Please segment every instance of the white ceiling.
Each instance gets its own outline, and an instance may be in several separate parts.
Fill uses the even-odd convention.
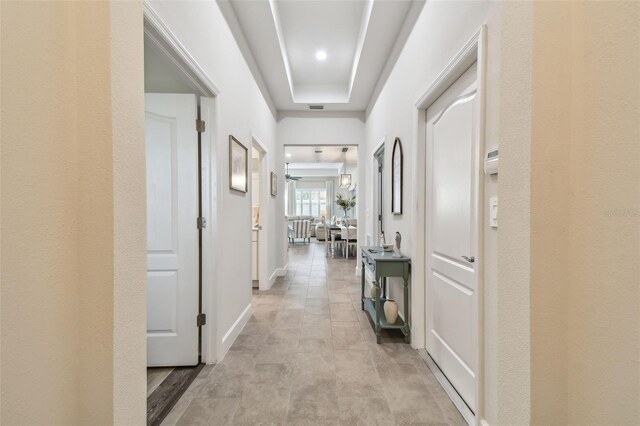
[[[409,32],[405,27],[413,25],[416,7],[422,7],[423,0],[217,0],[261,88],[273,102],[277,110],[308,110],[311,104],[325,105],[325,110],[344,111],[364,111],[375,94],[379,81],[385,79]],[[328,57],[323,61],[316,60],[317,50],[324,50]]]

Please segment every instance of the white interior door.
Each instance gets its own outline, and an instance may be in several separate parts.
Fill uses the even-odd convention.
[[[173,366],[196,365],[198,361],[198,334],[197,319],[199,299],[198,254],[198,232],[196,220],[198,215],[197,156],[197,134],[195,124],[197,113],[196,96],[188,94],[145,94],[145,128],[147,197],[147,366]]]
[[[427,109],[426,139],[427,143],[427,243],[426,262],[427,350],[449,381],[471,409],[475,412],[476,396],[476,380],[478,349],[477,329],[478,325],[477,282],[477,222],[478,122],[479,118],[476,71],[474,64]]]

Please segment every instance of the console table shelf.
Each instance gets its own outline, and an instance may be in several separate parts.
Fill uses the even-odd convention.
[[[405,342],[410,344],[410,326],[409,321],[410,315],[409,310],[410,304],[408,287],[410,271],[410,260],[407,256],[396,257],[390,252],[386,252],[380,247],[361,247],[361,261],[362,265],[361,282],[361,294],[362,310],[366,310],[372,318],[377,344],[381,341],[380,333],[382,329],[397,329],[402,331],[405,337]],[[399,316],[394,324],[389,324],[384,313],[383,306],[387,301],[387,280],[390,276],[403,278],[404,310],[406,322],[402,320]],[[374,299],[365,296],[365,284],[366,268],[373,272],[375,279],[373,283],[378,297]]]
[[[381,308],[380,319],[380,325],[382,329],[404,329],[405,325],[404,321],[399,316],[394,324],[388,324],[383,308],[382,310]],[[375,303],[371,298],[365,296],[364,301],[364,306],[366,310],[369,314],[374,322],[375,323],[377,317]],[[380,298],[382,308],[387,299],[385,298]]]

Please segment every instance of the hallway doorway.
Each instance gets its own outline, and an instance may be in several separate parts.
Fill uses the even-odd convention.
[[[145,93],[145,125],[147,192],[147,366],[154,367],[197,365],[199,361],[199,334],[195,319],[198,315],[200,302],[200,263],[199,230],[194,224],[194,219],[199,217],[199,171],[198,133],[195,123],[198,115],[196,95],[190,94]]]
[[[202,261],[210,258],[213,223],[206,224],[213,211],[211,177],[215,165],[211,148],[214,92],[205,81],[197,78],[196,65],[190,63],[184,53],[174,49],[175,45],[161,25],[145,12],[144,59],[145,67],[145,132],[147,216],[147,422],[150,426],[159,424],[212,356],[211,339],[206,336],[207,318],[214,320],[210,305],[203,296],[211,293],[211,261]]]
[[[251,184],[250,188],[251,196],[252,219],[251,258],[252,284],[252,288],[268,289],[271,284],[268,270],[267,269],[267,258],[269,251],[269,240],[268,236],[270,231],[269,227],[270,221],[268,205],[271,194],[271,180],[268,174],[268,151],[264,145],[256,135],[252,135],[251,154]]]
[[[420,332],[419,351],[425,361],[468,424],[479,424],[484,417],[483,404],[485,396],[484,374],[485,356],[483,351],[485,330],[483,319],[483,209],[485,176],[482,165],[482,154],[485,144],[485,113],[486,27],[481,27],[425,91],[416,104],[419,119],[416,125],[422,135],[423,143],[418,145],[419,157],[418,166],[423,163],[425,172],[415,174],[419,186],[418,191],[424,194],[424,201],[418,203],[416,211],[424,238],[418,240],[416,267],[417,285],[413,287],[414,294],[418,293],[416,312],[424,318]]]
[[[300,241],[306,242],[321,241],[325,246],[326,256],[358,257],[358,220],[361,209],[359,202],[359,179],[358,146],[351,145],[333,146],[285,145],[285,167],[285,208],[289,230],[289,242],[293,245]]]
[[[477,76],[477,67],[475,63],[427,109],[426,139],[427,143],[427,247],[426,304],[427,320],[426,351],[472,412],[476,411],[476,377],[478,362],[478,284],[477,253],[478,229],[477,221],[478,209],[478,131],[476,125],[479,112]]]
[[[372,235],[372,239],[367,245],[377,245],[384,230],[384,175],[385,147],[386,137],[380,143],[373,155],[372,169],[375,177],[372,182],[372,206],[374,206],[374,215]]]

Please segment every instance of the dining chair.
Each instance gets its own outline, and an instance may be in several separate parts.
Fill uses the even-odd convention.
[[[340,231],[336,230],[335,230],[331,233],[332,239],[332,247],[333,257],[335,257],[336,250],[339,246],[342,252],[344,252],[344,240],[342,237],[342,231],[340,226]]]
[[[343,241],[343,249],[344,257],[349,258],[349,248],[352,246],[357,248],[357,228],[353,226],[341,226],[341,237]]]

